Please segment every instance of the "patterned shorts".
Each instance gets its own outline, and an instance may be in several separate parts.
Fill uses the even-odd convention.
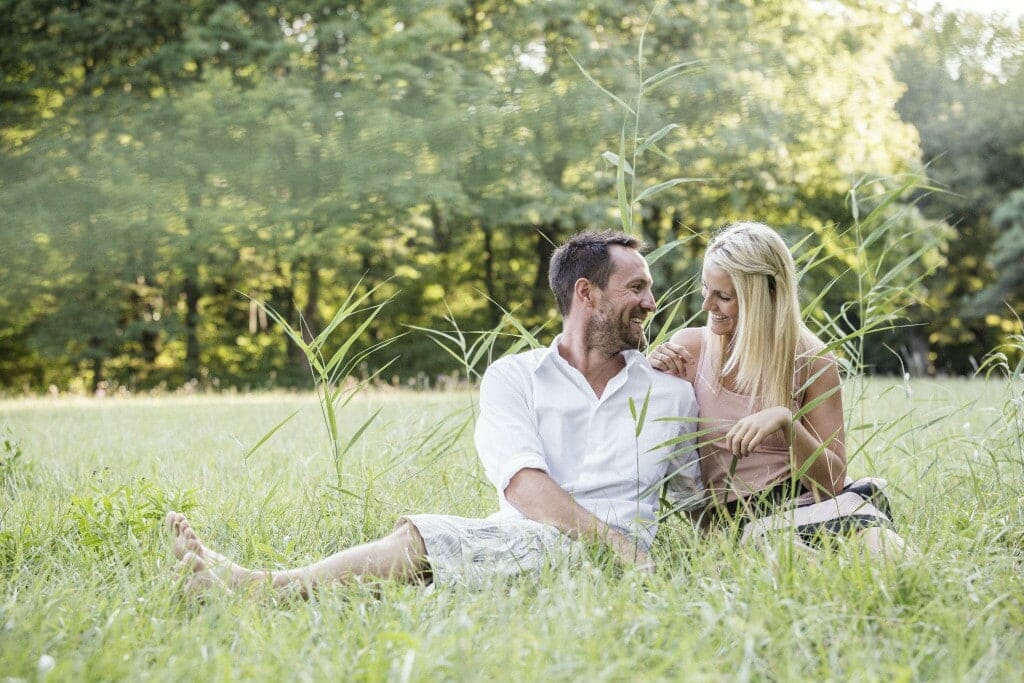
[[[402,517],[399,522],[408,521],[417,529],[423,539],[435,585],[463,585],[478,588],[497,578],[514,576],[525,573],[538,574],[545,567],[567,560],[579,560],[582,547],[551,526],[529,520],[492,517],[478,519],[444,515],[422,514]]]

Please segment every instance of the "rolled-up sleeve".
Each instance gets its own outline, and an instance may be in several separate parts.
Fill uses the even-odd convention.
[[[549,473],[533,408],[532,387],[527,369],[507,358],[497,361],[488,368],[481,382],[479,402],[480,411],[475,428],[475,445],[488,479],[494,484],[501,499],[505,501],[504,492],[514,475],[522,469],[531,467]]]
[[[698,461],[694,452],[690,451],[670,461],[669,469],[670,477],[667,482],[666,497],[674,509],[690,509],[703,505],[706,495],[706,491],[702,481]]]
[[[701,476],[699,459],[697,425],[698,407],[691,388],[687,387],[688,391],[682,396],[678,411],[680,419],[678,423],[678,438],[683,438],[669,463],[667,472],[669,477],[665,491],[667,499],[675,509],[691,509],[703,505],[706,497],[706,490]]]

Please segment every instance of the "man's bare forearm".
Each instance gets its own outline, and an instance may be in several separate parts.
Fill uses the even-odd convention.
[[[541,470],[527,468],[515,473],[505,491],[506,499],[529,519],[553,526],[571,538],[578,540],[600,542],[608,546],[620,561],[626,564],[645,564],[649,562],[645,552],[637,548],[636,544],[626,536],[603,522],[571,498],[551,477]]]

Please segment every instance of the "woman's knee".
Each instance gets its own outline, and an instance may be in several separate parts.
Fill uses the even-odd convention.
[[[888,560],[914,560],[917,556],[916,551],[906,543],[902,537],[891,529],[884,527],[871,527],[859,532],[859,539],[864,548],[873,555]]]
[[[426,550],[425,543],[419,531],[411,521],[405,518],[401,518],[396,524],[395,527],[389,537],[396,542],[401,544],[408,548],[411,557],[425,559],[427,555]]]

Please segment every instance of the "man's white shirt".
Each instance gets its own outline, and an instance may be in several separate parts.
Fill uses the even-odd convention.
[[[505,498],[504,491],[515,474],[525,467],[544,471],[580,504],[603,522],[633,537],[644,549],[649,548],[655,535],[659,483],[667,472],[678,472],[669,485],[671,499],[699,498],[703,492],[694,440],[686,438],[671,446],[663,444],[696,431],[697,406],[691,384],[681,379],[653,370],[641,352],[623,351],[625,367],[610,380],[599,399],[582,374],[557,353],[558,338],[548,347],[505,357],[492,364],[485,373],[480,387],[480,411],[475,430],[475,445],[489,480],[497,487],[500,516],[524,518]]]

